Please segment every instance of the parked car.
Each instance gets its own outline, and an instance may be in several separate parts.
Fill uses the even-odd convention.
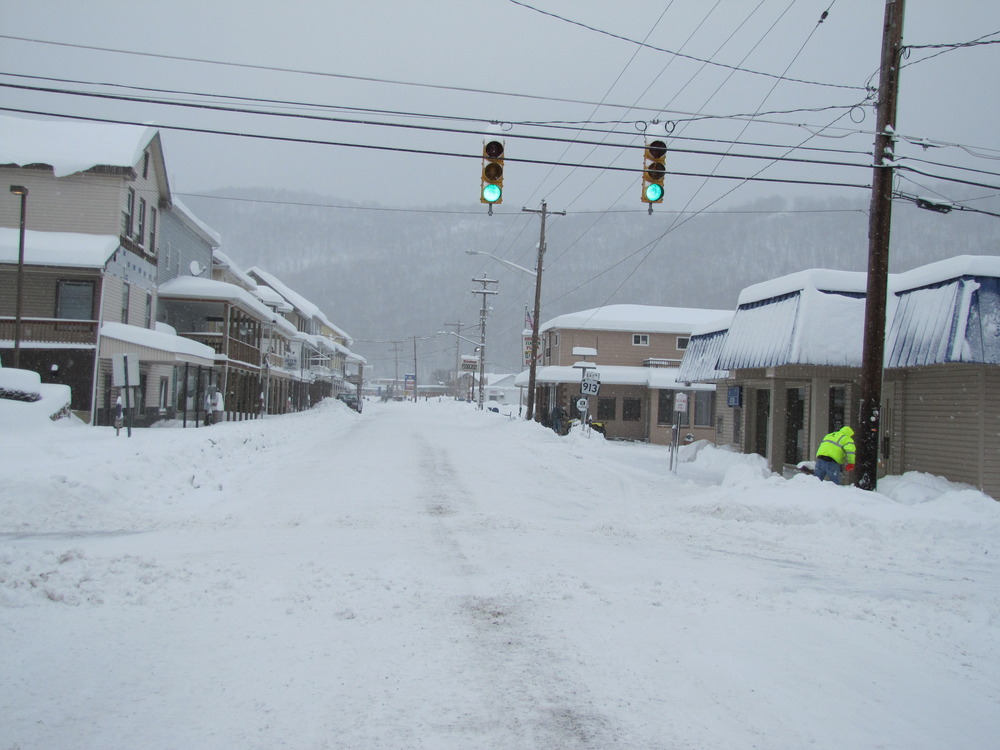
[[[357,394],[348,392],[337,394],[337,398],[359,413],[362,413],[362,406],[363,402],[359,398]]]

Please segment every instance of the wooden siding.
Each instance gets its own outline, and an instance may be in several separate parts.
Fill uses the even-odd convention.
[[[569,366],[582,359],[572,354],[573,347],[589,347],[598,349],[596,361],[605,366],[642,366],[647,359],[667,359],[675,361],[675,365],[679,364],[685,351],[677,348],[677,337],[689,337],[689,333],[649,333],[649,346],[632,345],[633,333],[644,334],[642,330],[626,332],[614,331],[571,330],[559,330],[559,345],[552,348],[551,359],[547,364]],[[591,362],[596,358],[590,357]]]
[[[987,474],[995,478],[998,453],[997,431],[1000,402],[996,387],[1000,378],[999,372],[987,374],[987,366],[977,365],[948,364],[908,370],[904,391],[903,403],[906,420],[902,440],[902,470],[926,472],[943,476],[953,481],[969,483],[985,490]],[[991,483],[993,495],[1000,493],[1000,488]]]
[[[166,182],[160,173],[164,166],[158,155],[150,158],[148,170],[143,174],[144,155],[130,174],[121,170],[102,171],[96,170],[56,178],[50,168],[28,168],[8,167],[0,168],[0,177],[10,184],[21,184],[29,188],[26,215],[26,228],[30,230],[119,236],[123,233],[122,218],[127,201],[128,187],[135,191],[133,234],[138,228],[140,199],[146,202],[145,236],[129,238],[136,241],[141,254],[154,258],[155,241],[151,244],[149,236],[152,225],[152,209],[157,211],[157,230],[161,222],[161,206],[169,204],[169,196],[164,191]],[[20,205],[19,201],[2,201],[0,205],[0,226],[14,227],[19,225]],[[158,138],[149,148],[158,153]]]
[[[998,501],[1000,499],[1000,367],[984,367],[984,396],[982,406],[983,430],[983,459],[984,465],[982,490]]]
[[[121,197],[124,178],[116,175],[87,173],[55,178],[51,169],[13,168],[0,168],[0,179],[6,184],[21,184],[29,188],[26,210],[26,228],[30,230],[108,235],[116,236],[120,234],[121,220]],[[19,227],[19,201],[0,201],[0,226]]]
[[[56,314],[57,286],[59,281],[69,280],[76,281],[95,281],[95,315],[101,288],[101,276],[99,272],[85,269],[70,269],[33,266],[25,268],[24,278],[23,317],[44,318],[54,318]],[[16,313],[16,298],[17,282],[16,265],[0,265],[0,315],[13,317]]]

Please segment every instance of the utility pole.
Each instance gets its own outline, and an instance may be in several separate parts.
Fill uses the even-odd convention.
[[[490,280],[484,275],[482,279],[472,278],[473,282],[482,284],[483,288],[479,290],[472,290],[472,294],[482,294],[482,306],[480,316],[480,340],[479,363],[479,376],[478,409],[484,410],[484,386],[486,339],[486,322],[488,311],[487,301],[488,295],[496,295],[499,291],[487,289],[487,284],[497,284],[498,280]]]
[[[875,490],[877,482],[881,399],[883,367],[893,179],[895,174],[893,163],[900,67],[902,50],[902,34],[905,0],[886,0],[877,108],[876,138],[874,143],[873,184],[870,212],[869,252],[857,443],[856,486],[862,489]]]
[[[395,369],[391,397],[394,401],[396,396],[396,389],[398,385],[399,373],[399,344],[402,342],[396,341],[392,341],[395,364]]]
[[[529,379],[526,410],[526,420],[532,420],[534,413],[535,391],[539,341],[538,337],[540,309],[541,286],[545,245],[545,232],[546,218],[550,213],[564,216],[567,212],[548,212],[547,203],[543,199],[540,210],[522,208],[522,212],[536,213],[541,215],[541,223],[536,270],[536,279],[532,325],[531,359],[529,367]]]
[[[461,339],[458,337],[461,332],[461,321],[453,323],[445,323],[444,327],[455,327],[456,347],[455,356],[454,383],[456,400],[460,394],[458,389],[460,380],[460,351]]]
[[[418,393],[417,382],[418,384],[417,369],[418,364],[417,357],[417,336],[413,336],[413,345],[414,367],[414,403],[418,402]]]

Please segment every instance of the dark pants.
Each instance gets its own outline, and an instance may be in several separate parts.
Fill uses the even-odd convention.
[[[841,477],[841,465],[831,460],[824,457],[818,457],[816,463],[814,474],[819,480],[829,479],[836,484],[840,485]]]

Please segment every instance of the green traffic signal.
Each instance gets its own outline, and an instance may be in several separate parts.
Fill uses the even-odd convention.
[[[482,199],[488,203],[496,203],[502,198],[502,190],[500,186],[495,184],[487,184],[483,186],[482,193]]]
[[[664,189],[662,185],[655,183],[646,186],[645,193],[646,200],[651,203],[660,201],[663,197],[664,193]]]

